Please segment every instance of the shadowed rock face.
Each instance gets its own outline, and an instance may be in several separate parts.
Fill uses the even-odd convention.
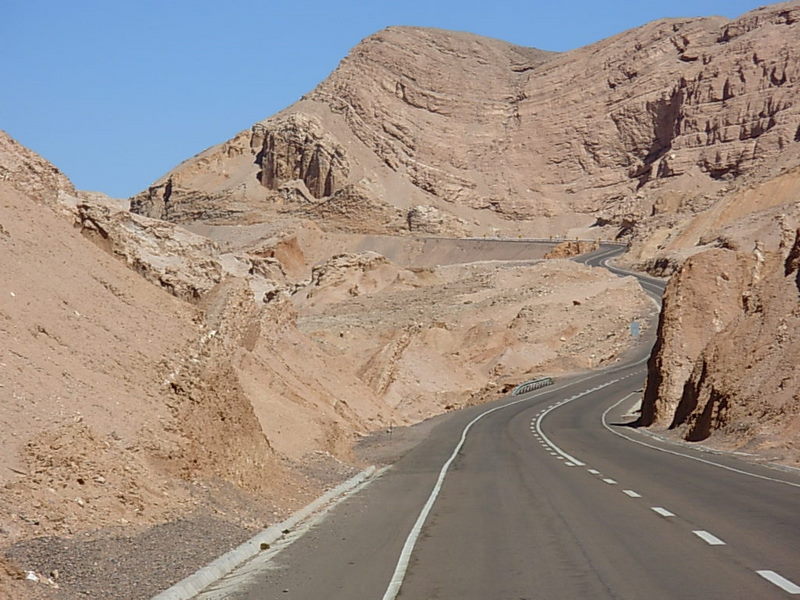
[[[690,213],[707,207],[711,196],[735,184],[768,178],[800,160],[800,106],[796,84],[800,70],[800,5],[795,2],[759,9],[732,22],[721,18],[661,20],[565,54],[550,53],[469,34],[410,27],[390,27],[363,40],[313,92],[283,112],[184,163],[155,186],[156,196],[171,182],[166,216],[172,220],[209,220],[270,212],[269,193],[289,181],[303,181],[313,198],[326,198],[345,186],[368,178],[372,195],[404,210],[419,204],[471,216],[492,212],[511,221],[572,212],[600,212],[612,222],[670,212]],[[134,210],[157,217],[161,200],[148,204],[152,191],[134,199]]]

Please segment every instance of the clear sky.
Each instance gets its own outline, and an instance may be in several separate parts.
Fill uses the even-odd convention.
[[[565,50],[585,45],[661,17],[721,15],[734,17],[765,3],[745,0],[672,0],[667,2],[582,0],[387,0],[379,1],[227,0],[5,0],[0,9],[0,128],[55,163],[82,189],[102,191],[122,198],[136,193],[183,160],[291,104],[329,74],[350,48],[368,35],[389,25],[419,25],[466,31],[549,50]]]

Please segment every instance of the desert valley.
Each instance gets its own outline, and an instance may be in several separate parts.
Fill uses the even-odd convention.
[[[747,454],[755,463],[800,466],[800,69],[800,1],[764,7],[735,18],[664,19],[570,52],[544,52],[466,33],[392,26],[358,43],[330,76],[295,104],[189,159],[128,200],[77,189],[58,168],[0,131],[0,598],[149,598],[371,464],[392,462],[376,451],[428,419],[501,398],[521,382],[543,376],[557,378],[620,364],[633,347],[655,336],[636,426],[676,443]],[[613,264],[667,282],[662,305],[634,279],[574,260],[612,245],[625,251]]]

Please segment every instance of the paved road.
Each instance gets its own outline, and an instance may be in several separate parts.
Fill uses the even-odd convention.
[[[374,483],[334,508],[326,519],[290,545],[258,560],[202,598],[369,600],[394,598],[389,581],[395,580],[399,599],[492,600],[613,598],[618,599],[723,599],[786,598],[800,581],[800,475],[742,463],[734,459],[661,442],[621,424],[644,382],[644,359],[653,340],[645,339],[620,367],[560,380],[553,387],[453,414]],[[605,247],[585,260],[600,265],[612,253]],[[396,568],[404,548],[411,549],[406,570]],[[647,279],[644,286],[658,295],[661,282]],[[420,536],[408,536],[421,521]],[[431,512],[419,517],[427,501]],[[434,499],[437,479],[442,482]]]

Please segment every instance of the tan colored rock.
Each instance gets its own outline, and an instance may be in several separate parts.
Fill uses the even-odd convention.
[[[328,197],[335,193],[347,179],[350,170],[346,151],[332,136],[324,131],[318,118],[300,113],[295,113],[253,126],[250,144],[260,168],[258,179],[265,188],[276,190],[281,184],[300,179],[314,198]]]
[[[686,440],[695,441],[710,439],[714,443],[730,449],[743,448],[765,452],[774,459],[795,463],[800,462],[800,453],[796,441],[800,425],[800,383],[795,366],[800,355],[800,294],[796,256],[800,255],[800,241],[796,241],[782,253],[757,250],[749,252],[711,251],[700,254],[689,260],[670,283],[656,354],[650,364],[650,374],[643,412],[643,420],[676,428]],[[713,325],[721,310],[725,310],[725,321],[719,330],[713,333],[701,323]],[[711,278],[725,278],[725,292],[708,284]],[[696,297],[695,305],[675,299]]]
[[[73,185],[59,169],[0,130],[0,183],[11,186],[24,195],[55,206],[64,196],[74,197],[77,193]]]
[[[595,251],[599,248],[598,242],[582,241],[572,241],[568,240],[559,244],[544,256],[546,259],[561,258],[567,258]]]
[[[151,219],[104,205],[83,202],[77,205],[78,219],[83,232],[148,280],[165,288],[177,297],[188,300],[197,301],[221,281],[222,268],[219,262],[219,250],[210,240],[186,231],[179,227],[161,220]]]
[[[680,269],[670,280],[663,298],[663,308],[660,316],[656,343],[648,365],[648,377],[642,409],[641,424],[668,427],[674,422],[676,409],[680,401],[685,383],[694,368],[695,362],[709,342],[729,325],[741,311],[744,291],[751,284],[753,264],[748,258],[730,250],[714,249],[696,255],[687,260]]]
[[[425,233],[437,235],[448,235],[456,237],[463,236],[467,230],[466,225],[463,220],[457,218],[432,206],[419,205],[414,207],[408,211],[406,218],[409,231],[417,233]]]

